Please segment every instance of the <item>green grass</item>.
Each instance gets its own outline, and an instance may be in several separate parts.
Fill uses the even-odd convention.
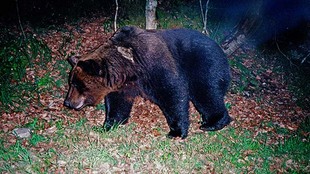
[[[37,133],[42,127],[42,122],[38,122],[38,119],[35,119],[23,126],[30,128],[32,132],[30,137],[26,139],[15,138],[15,143],[8,143],[8,141],[0,140],[0,173],[5,172],[14,173],[17,171],[29,173],[36,173],[41,171],[43,169],[40,167],[42,164],[42,162],[47,164],[50,162],[49,159],[52,158],[53,149],[45,149],[42,151],[47,153],[38,152],[34,151],[33,147],[34,149],[40,143],[48,143],[48,139],[42,135]],[[1,137],[7,140],[9,139],[5,137],[13,138],[8,133],[0,132]]]
[[[21,172],[25,170],[32,172],[37,171],[42,171],[55,172],[57,168],[69,173],[73,171],[93,171],[102,172],[102,169],[113,172],[138,172],[147,173],[148,171],[170,173],[203,173],[206,171],[213,171],[216,173],[246,173],[250,172],[261,173],[275,173],[278,171],[283,171],[291,173],[306,173],[309,169],[309,158],[310,150],[309,139],[301,134],[304,130],[299,130],[282,140],[278,140],[271,144],[266,140],[273,139],[273,134],[265,133],[261,133],[254,137],[254,132],[238,128],[229,128],[216,132],[199,133],[191,135],[184,141],[169,139],[164,136],[165,132],[161,132],[163,136],[155,137],[148,135],[143,138],[139,138],[139,132],[135,131],[136,124],[130,124],[108,132],[99,132],[95,131],[87,124],[87,120],[82,119],[76,123],[63,128],[61,121],[52,124],[58,128],[56,132],[52,135],[40,134],[35,131],[40,129],[40,124],[34,120],[27,126],[33,128],[32,137],[26,140],[17,140],[15,144],[6,147],[5,139],[0,141],[0,172]],[[45,149],[43,151],[38,149],[39,143],[48,144],[52,142],[54,147]],[[276,129],[278,132],[288,133],[291,131]],[[308,122],[304,127],[309,126]]]

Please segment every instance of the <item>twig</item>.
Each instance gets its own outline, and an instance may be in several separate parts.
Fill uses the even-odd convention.
[[[278,50],[290,63],[290,65],[293,65],[297,67],[298,69],[298,66],[293,63],[290,58],[283,53],[280,48],[277,42],[276,41],[276,45]]]
[[[301,62],[302,65],[310,55],[310,53],[306,56],[305,56]]]
[[[25,41],[26,39],[26,37],[22,26],[20,17],[18,4],[18,0],[14,0],[16,1],[16,7],[17,15],[19,23],[20,28],[22,32],[24,39]]]
[[[199,0],[200,4],[200,7],[203,23],[204,21],[203,9],[201,0]]]
[[[116,7],[114,19],[114,29],[115,33],[117,29],[117,20],[119,5],[118,4],[118,0],[115,0]]]
[[[207,35],[209,35],[209,34],[207,30],[207,15],[209,7],[208,8],[209,0],[207,0],[205,10],[205,16],[204,20],[205,18],[204,25],[204,30]]]

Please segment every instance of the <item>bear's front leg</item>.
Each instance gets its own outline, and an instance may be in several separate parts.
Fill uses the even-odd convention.
[[[125,124],[127,123],[130,116],[131,108],[132,108],[135,96],[132,94],[122,91],[118,92],[113,92],[109,94],[105,97],[105,101],[106,117],[104,124],[104,129],[107,131],[111,129],[112,127],[117,126],[121,124]]]

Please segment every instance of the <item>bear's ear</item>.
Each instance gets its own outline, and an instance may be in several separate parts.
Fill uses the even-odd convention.
[[[144,30],[137,27],[131,26],[126,26],[124,27],[123,27],[116,32],[114,34],[110,39],[114,45],[129,47],[131,43],[131,39],[135,38],[138,34],[142,33]]]
[[[130,28],[126,27],[126,28],[124,27],[120,29],[116,32],[114,34],[110,39],[111,42],[115,45],[117,45],[122,46],[127,45],[128,48],[128,45],[126,41],[129,37],[130,33]]]
[[[80,57],[78,56],[72,56],[68,58],[68,61],[71,65],[73,67],[76,65]]]
[[[135,27],[131,26],[126,26],[122,27],[119,31],[120,32],[122,32],[128,35],[135,30]]]
[[[120,54],[121,53],[122,56],[127,59],[131,61],[132,62],[134,62],[133,56],[133,52],[132,48],[128,48],[117,46],[117,50]]]

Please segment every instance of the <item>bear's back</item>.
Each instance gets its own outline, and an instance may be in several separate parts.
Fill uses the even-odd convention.
[[[159,30],[156,34],[163,39],[175,59],[183,66],[187,66],[194,63],[207,68],[211,66],[210,63],[217,66],[221,66],[225,65],[226,69],[228,69],[228,64],[226,56],[218,44],[207,36],[197,31],[188,29],[173,29],[169,30]]]

